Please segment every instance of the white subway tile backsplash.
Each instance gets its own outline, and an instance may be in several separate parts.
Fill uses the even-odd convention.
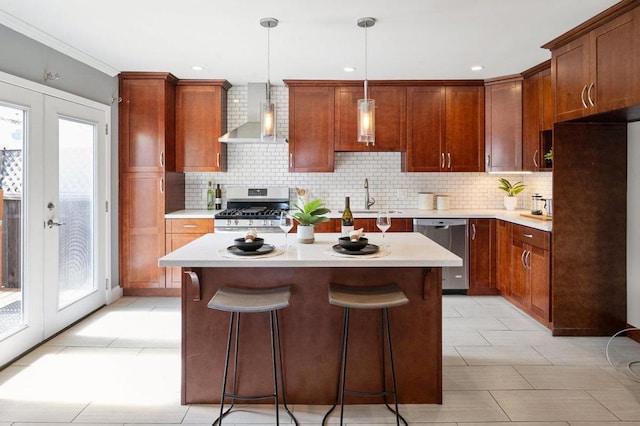
[[[504,192],[498,189],[498,177],[505,177],[511,181],[522,181],[528,186],[519,196],[518,208],[529,209],[531,195],[536,192],[546,197],[552,196],[552,181],[550,172],[516,175],[498,175],[483,173],[401,173],[401,153],[375,152],[349,153],[337,152],[335,158],[335,171],[331,173],[288,173],[288,145],[228,144],[227,173],[186,173],[186,209],[206,208],[202,194],[210,181],[221,186],[223,190],[223,208],[226,201],[226,186],[281,186],[311,188],[316,197],[321,197],[332,211],[343,207],[345,196],[351,196],[351,209],[358,210],[364,208],[364,179],[368,178],[370,195],[377,201],[373,208],[417,208],[417,192],[427,192],[451,195],[450,208],[490,209],[503,208]],[[247,99],[247,86],[233,86],[228,93],[228,128],[233,129],[246,121]],[[280,135],[288,138],[288,89],[283,86],[272,86],[272,99],[276,102],[277,118],[277,128]]]

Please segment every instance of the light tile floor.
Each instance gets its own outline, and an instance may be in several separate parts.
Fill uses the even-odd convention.
[[[611,355],[617,368],[612,368],[605,359],[606,337],[553,338],[550,332],[499,297],[444,296],[443,301],[443,325],[444,403],[440,405],[402,405],[401,411],[409,423],[436,426],[503,426],[510,424],[521,426],[640,426],[640,384],[624,374],[624,363],[640,359],[640,344],[623,337],[613,340]],[[137,425],[209,425],[217,414],[217,405],[180,406],[180,311],[178,298],[133,298],[125,297],[96,313],[0,371],[0,426],[90,425],[94,426]],[[347,406],[347,425],[391,424],[396,422],[380,404]],[[228,417],[228,425],[274,425],[271,406],[241,406],[242,410]],[[293,405],[293,410],[301,425],[319,425],[327,406]],[[335,415],[331,417],[332,424],[338,423]],[[289,420],[282,411],[280,419]]]

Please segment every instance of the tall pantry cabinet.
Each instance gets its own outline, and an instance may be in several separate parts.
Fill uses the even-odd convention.
[[[179,295],[179,289],[166,288],[165,279],[165,270],[157,265],[158,258],[165,254],[164,214],[184,208],[184,175],[176,172],[175,123],[175,102],[177,78],[169,73],[127,72],[119,74],[119,83],[121,102],[119,108],[119,204],[120,283],[125,295]]]

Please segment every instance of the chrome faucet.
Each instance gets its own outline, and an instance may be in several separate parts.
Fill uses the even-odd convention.
[[[369,179],[365,178],[364,186],[365,190],[365,209],[368,210],[375,204],[375,200],[374,198],[369,196],[369,191],[368,180]]]

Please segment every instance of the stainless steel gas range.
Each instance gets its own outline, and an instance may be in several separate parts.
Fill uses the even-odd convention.
[[[223,232],[245,232],[253,228],[257,229],[258,233],[267,233],[282,232],[279,227],[279,219],[281,211],[288,211],[290,207],[289,188],[285,187],[228,187],[227,192],[227,209],[215,215],[214,232],[218,233]]]

